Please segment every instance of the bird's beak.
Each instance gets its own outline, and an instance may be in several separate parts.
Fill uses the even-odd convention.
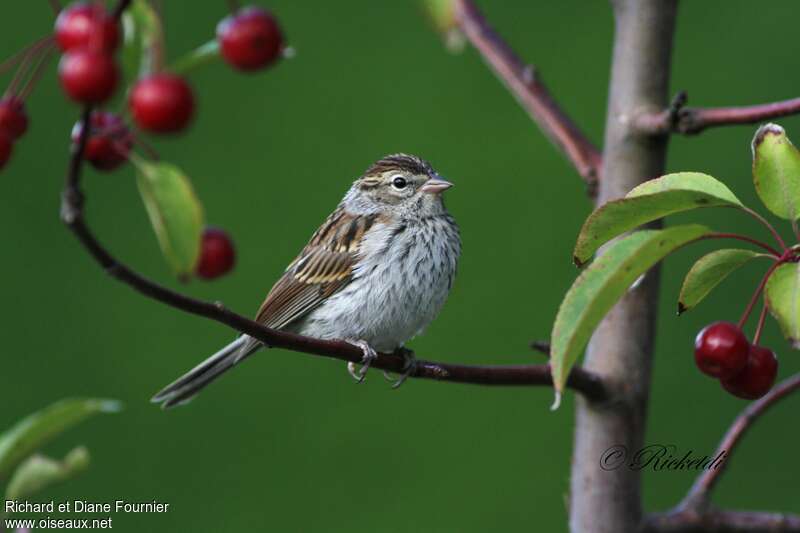
[[[439,194],[453,186],[454,185],[450,182],[438,177],[428,180],[420,189],[422,192],[432,194]]]

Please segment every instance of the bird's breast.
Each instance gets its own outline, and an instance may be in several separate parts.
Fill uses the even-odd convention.
[[[420,332],[435,318],[445,301],[453,282],[461,247],[458,228],[449,214],[411,222],[398,220],[392,223],[376,224],[363,239],[353,274],[353,280],[342,290],[312,313],[308,326],[325,332],[306,331],[306,334],[336,338],[364,339],[379,351],[390,351],[401,345]]]

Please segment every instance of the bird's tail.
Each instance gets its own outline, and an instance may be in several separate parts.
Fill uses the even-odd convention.
[[[190,400],[204,388],[243,359],[250,355],[262,346],[259,342],[246,335],[242,335],[172,383],[166,386],[151,399],[152,402],[162,404],[162,408],[166,409],[186,403]]]

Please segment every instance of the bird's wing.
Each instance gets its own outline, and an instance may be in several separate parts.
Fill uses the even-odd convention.
[[[330,215],[323,225],[316,231],[309,242],[270,291],[258,312],[255,320],[268,327],[281,329],[307,314],[344,287],[351,281],[359,247],[365,235],[376,222],[377,215],[353,215],[346,212],[341,207]]]

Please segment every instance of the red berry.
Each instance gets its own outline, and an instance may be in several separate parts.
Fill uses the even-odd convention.
[[[761,346],[751,345],[746,365],[743,370],[733,377],[721,380],[722,387],[735,396],[746,399],[756,399],[765,395],[772,387],[776,379],[778,364],[775,354],[770,350]]]
[[[3,168],[10,158],[13,150],[13,142],[9,136],[0,132],[0,169]]]
[[[132,89],[129,101],[129,106],[134,119],[141,128],[156,132],[176,132],[185,128],[192,118],[194,111],[194,98],[192,90],[188,83],[182,78],[174,75],[161,73],[139,80]]]
[[[91,114],[91,127],[84,154],[86,160],[99,170],[109,171],[116,168],[126,161],[133,144],[133,140],[129,130],[120,117],[113,113],[96,111]],[[82,131],[82,122],[77,122],[73,128],[71,136],[73,144],[78,142]]]
[[[749,345],[748,341],[738,326],[729,322],[715,322],[700,331],[695,340],[695,360],[699,369],[707,375],[718,378],[728,378],[740,372],[746,364]]]
[[[236,68],[246,71],[252,71],[271,64],[280,56],[283,45],[283,36],[276,20],[271,13],[260,8],[251,6],[243,8],[222,20],[217,27],[217,38],[221,48],[221,52],[226,61]]]
[[[201,254],[196,269],[197,275],[206,279],[212,279],[220,276],[228,272],[233,268],[235,261],[235,251],[232,242],[227,233],[220,229],[214,228],[206,228],[202,237],[201,248]]]
[[[81,103],[99,103],[105,101],[113,94],[118,82],[119,74],[117,66],[110,55],[86,49],[77,49],[65,53],[62,57],[59,67],[59,76],[63,88],[70,98]]]
[[[22,100],[14,97],[8,97],[0,100],[0,133],[4,133],[13,140],[17,139],[23,135],[26,131],[28,126],[28,120]]]
[[[62,10],[57,17],[55,25],[55,34],[57,42],[63,51],[67,51],[83,47],[89,47],[98,51],[112,52],[117,48],[120,38],[119,26],[102,5],[96,2],[90,3],[75,3]]]

